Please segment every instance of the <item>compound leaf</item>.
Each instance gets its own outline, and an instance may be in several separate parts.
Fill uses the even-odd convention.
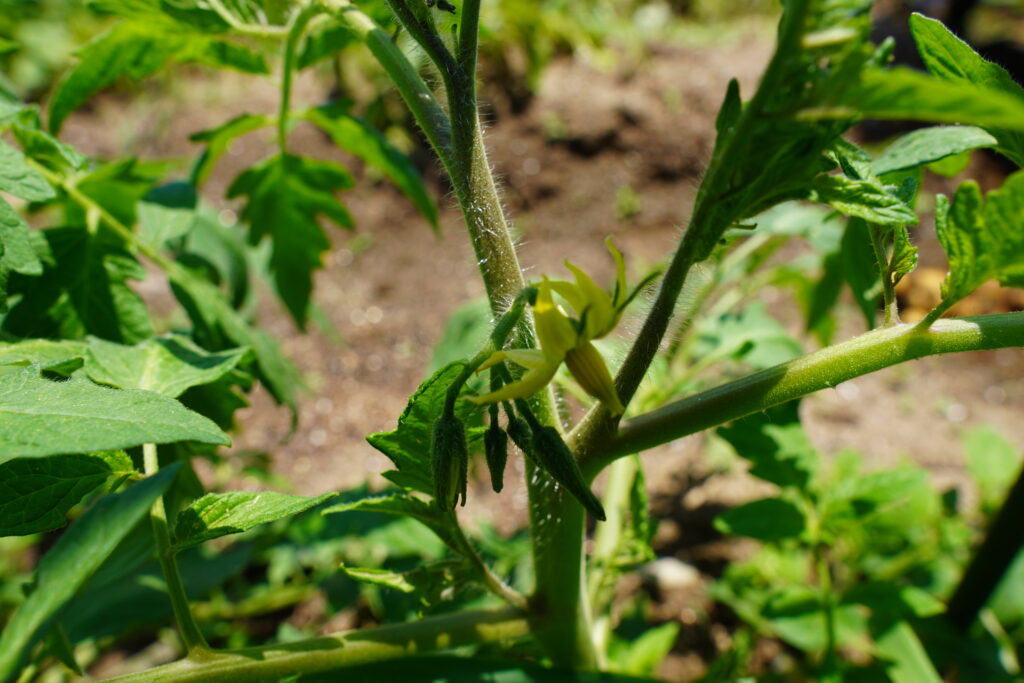
[[[207,352],[182,335],[147,340],[130,347],[94,338],[89,339],[85,365],[86,374],[95,382],[123,389],[143,389],[175,398],[191,387],[214,382],[229,373],[247,354],[247,349],[234,349],[218,352]]]
[[[38,564],[33,585],[25,601],[16,610],[0,636],[0,680],[6,681],[16,674],[29,651],[42,637],[58,611],[110,555],[119,543],[148,512],[152,504],[166,489],[177,473],[176,463],[119,494],[104,497],[70,526]]]
[[[336,496],[336,493],[328,493],[315,498],[269,492],[233,492],[217,494],[208,494],[193,502],[178,515],[175,531],[175,550],[182,550],[221,536],[240,533],[261,525],[302,512]]]
[[[42,378],[37,367],[28,367],[15,372],[0,375],[0,463],[19,457],[36,457],[81,452],[123,449],[147,443],[169,443],[189,440],[212,444],[231,445],[228,437],[208,419],[186,409],[177,401],[151,392],[135,390],[122,391],[99,386],[85,379],[75,378],[65,381],[52,381]]]
[[[282,154],[268,159],[238,176],[228,190],[228,197],[245,196],[249,199],[241,213],[242,218],[250,222],[250,242],[256,244],[265,237],[270,237],[272,245],[269,265],[279,294],[300,329],[304,328],[312,289],[312,271],[321,267],[321,256],[331,246],[318,221],[318,216],[323,215],[345,228],[353,227],[351,216],[335,196],[336,191],[350,188],[353,183],[350,173],[335,163]]]
[[[0,464],[0,536],[24,535],[50,531],[65,525],[67,512],[87,495],[109,481],[118,481],[132,474],[135,470],[130,458],[122,451],[75,455],[61,455],[42,458],[19,458]]]

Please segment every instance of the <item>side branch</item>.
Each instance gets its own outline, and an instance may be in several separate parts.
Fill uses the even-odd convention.
[[[167,683],[171,682],[212,683],[229,683],[276,680],[300,674],[330,671],[347,667],[450,649],[457,647],[519,638],[529,633],[529,622],[520,610],[508,607],[461,612],[404,623],[348,632],[289,643],[219,652],[203,653],[171,664],[109,680],[121,683]]]
[[[1018,312],[938,321],[927,330],[920,330],[915,325],[905,324],[875,330],[850,340],[680,400],[627,421],[614,437],[588,451],[581,465],[585,475],[592,477],[617,458],[672,441],[838,384],[889,366],[931,355],[1024,346],[1024,313]]]

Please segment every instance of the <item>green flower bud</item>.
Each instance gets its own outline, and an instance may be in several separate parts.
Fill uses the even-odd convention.
[[[551,426],[539,425],[534,428],[529,451],[539,465],[574,496],[592,516],[601,521],[605,521],[606,517],[602,504],[592,492],[584,479],[574,456],[562,439],[557,429]]]
[[[468,458],[468,450],[464,427],[461,421],[454,414],[440,417],[434,424],[432,436],[431,451],[435,498],[441,510],[453,510],[461,496],[461,505],[465,505],[466,501]]]
[[[526,420],[508,411],[508,417],[507,434],[518,448],[526,454],[533,456],[530,452],[532,436],[531,430]]]
[[[495,492],[500,492],[503,487],[503,477],[508,455],[507,445],[508,437],[498,424],[495,418],[484,435],[485,454],[491,480],[492,487]]]

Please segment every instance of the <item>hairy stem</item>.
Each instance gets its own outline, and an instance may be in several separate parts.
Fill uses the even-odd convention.
[[[237,683],[247,681],[257,682],[277,680],[297,675],[336,670],[347,667],[450,649],[462,646],[505,641],[521,637],[529,633],[529,624],[522,611],[509,607],[461,612],[376,628],[340,633],[318,638],[265,646],[218,652],[197,653],[184,660],[138,673],[111,679],[120,683]]]
[[[591,448],[581,466],[585,475],[592,477],[617,458],[675,440],[815,392],[892,365],[928,356],[949,353],[1024,346],[1024,313],[1018,312],[938,321],[929,329],[922,330],[912,323],[877,329],[852,339],[688,397],[627,421],[613,437]]]
[[[209,647],[191,611],[184,585],[171,544],[166,512],[163,496],[158,496],[152,505],[150,515],[154,536],[157,556],[166,584],[167,591],[185,650],[190,653],[196,652],[203,653],[209,651]],[[147,476],[154,476],[159,470],[157,448],[155,444],[148,443],[143,445],[144,470]]]

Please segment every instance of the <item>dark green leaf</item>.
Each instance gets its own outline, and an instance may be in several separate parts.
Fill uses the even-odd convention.
[[[869,232],[869,227],[863,219],[853,218],[848,221],[841,245],[840,254],[843,274],[853,293],[855,300],[864,316],[868,330],[875,327],[875,318],[881,295],[881,283],[880,268],[871,242],[872,238]]]
[[[214,40],[194,39],[186,51],[177,55],[178,60],[184,62],[194,61],[217,68],[227,68],[250,74],[269,74],[269,68],[264,58],[261,54],[246,47],[222,40]]]
[[[189,233],[185,237],[183,249],[178,255],[178,260],[193,270],[202,271],[206,280],[226,288],[227,300],[234,309],[241,309],[248,302],[250,291],[250,266],[249,249],[237,224],[223,224],[214,210],[201,206]]]
[[[779,498],[767,498],[748,503],[726,511],[715,519],[715,528],[723,533],[750,537],[763,541],[775,541],[800,537],[806,526],[804,514],[793,502]]]
[[[67,512],[85,496],[111,480],[119,480],[135,472],[131,460],[122,451],[81,455],[61,455],[42,458],[18,458],[0,464],[0,536],[24,535],[45,532],[65,525]]]
[[[175,549],[179,551],[222,536],[240,533],[261,525],[300,513],[336,496],[336,492],[314,497],[299,496],[266,491],[262,492],[233,492],[218,494],[208,494],[191,504],[178,515],[175,530]]]
[[[297,69],[302,70],[342,50],[356,40],[352,33],[344,27],[328,25],[325,29],[309,33],[297,58]]]
[[[133,343],[154,335],[147,308],[137,293],[129,287],[128,280],[142,280],[145,276],[145,269],[121,244],[102,231],[95,235],[85,228],[63,227],[49,229],[42,232],[49,255],[44,261],[45,269],[40,277],[19,276],[11,279],[9,286],[11,293],[19,293],[23,296],[3,320],[3,329],[17,337],[81,338],[88,334],[120,342]]]
[[[135,524],[147,514],[154,500],[162,494],[176,474],[178,468],[174,465],[116,495],[106,496],[70,526],[38,564],[34,584],[25,601],[17,609],[0,635],[0,680],[7,680],[18,672],[29,650],[44,635],[46,627],[61,608],[104,561]]]
[[[952,82],[980,86],[1002,94],[1024,104],[1024,88],[1017,84],[1005,69],[998,65],[985,60],[970,47],[938,21],[915,13],[910,19],[910,28],[922,59],[929,71],[939,78]],[[999,150],[1020,165],[1024,165],[1024,138],[1019,120],[1005,123],[980,121],[965,118],[964,122],[988,127],[989,132],[998,140]]]
[[[738,120],[742,111],[742,101],[740,95],[740,90],[738,80],[734,78],[729,82],[723,102],[716,118],[716,131],[718,135],[724,135],[733,127]]]
[[[138,203],[154,191],[153,186],[169,170],[169,164],[162,162],[146,162],[135,159],[127,159],[101,165],[89,171],[87,175],[76,180],[76,188],[100,205],[124,225],[131,227],[136,221]],[[83,210],[81,212],[77,224],[87,224],[88,218]]]
[[[297,370],[283,354],[277,342],[266,333],[250,325],[241,314],[232,307],[217,287],[187,271],[179,268],[169,276],[175,295],[188,312],[196,328],[196,338],[206,348],[224,348],[228,346],[246,346],[255,354],[259,377],[278,403],[288,405],[295,418],[297,406],[296,389],[302,384]]]
[[[397,428],[389,432],[380,432],[369,435],[367,441],[391,459],[399,470],[387,472],[383,475],[400,486],[422,492],[432,496],[434,492],[431,470],[430,447],[434,422],[441,414],[444,399],[447,389],[462,370],[463,363],[453,362],[437,371],[416,390],[399,419]],[[461,417],[476,410],[474,406],[459,401],[457,413]]]
[[[68,72],[59,85],[50,105],[50,130],[56,133],[68,115],[83,104],[96,92],[110,85],[121,75],[140,80],[161,68],[173,54],[184,46],[186,41],[182,34],[136,23],[123,22],[116,25],[86,45],[78,52],[79,62]]]
[[[847,216],[860,218],[871,223],[888,226],[916,224],[918,220],[912,209],[891,193],[885,190],[879,183],[866,180],[855,180],[839,175],[818,175],[812,185],[811,199],[831,206]]]
[[[235,349],[212,353],[205,351],[183,336],[173,336],[155,339],[150,339],[130,347],[94,338],[89,340],[85,364],[86,374],[95,382],[123,389],[143,389],[175,398],[191,387],[216,381],[231,371],[247,354],[247,349]]]
[[[427,191],[420,175],[407,157],[391,145],[382,134],[361,119],[352,115],[344,107],[332,106],[308,110],[306,117],[330,135],[333,141],[341,148],[381,171],[413,202],[435,231],[439,229],[437,208]]]
[[[903,136],[891,144],[886,149],[872,164],[872,172],[878,176],[927,164],[970,150],[996,146],[997,142],[995,138],[984,130],[973,126],[937,126],[914,131]]]
[[[792,486],[804,490],[817,470],[818,458],[800,423],[798,411],[798,402],[791,402],[747,417],[718,429],[718,434],[728,441],[740,456],[752,462],[751,474],[782,487]]]
[[[203,184],[208,177],[219,158],[227,151],[231,142],[238,137],[263,127],[270,126],[273,122],[269,117],[263,115],[241,114],[215,128],[191,135],[190,140],[194,142],[206,142],[207,146],[197,160],[191,174],[191,182],[197,186]]]
[[[55,197],[55,192],[46,179],[37,171],[29,166],[23,153],[0,139],[0,190],[29,201],[42,201]]]
[[[180,181],[171,183],[152,189],[137,205],[136,210],[139,222],[139,240],[159,250],[190,233],[197,221],[196,211],[197,197],[195,187],[189,183]]]
[[[55,382],[40,378],[38,368],[30,367],[19,371],[0,375],[0,463],[19,457],[32,457],[128,448],[146,443],[167,443],[190,440],[205,443],[230,445],[228,437],[205,417],[186,410],[177,401],[154,393],[136,390],[122,391],[101,387],[83,379]]]
[[[270,237],[272,248],[269,265],[279,295],[299,327],[304,329],[312,287],[312,272],[322,266],[321,256],[331,246],[318,221],[318,216],[323,215],[345,228],[354,227],[351,217],[334,193],[352,187],[352,178],[348,171],[335,163],[298,157],[285,154],[269,158],[260,164],[245,171],[235,179],[228,191],[228,197],[248,196],[248,200],[241,213],[242,218],[250,223],[250,242],[256,244],[265,237]]]

